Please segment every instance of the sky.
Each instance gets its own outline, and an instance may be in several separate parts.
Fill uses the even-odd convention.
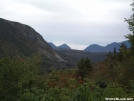
[[[42,35],[44,39],[48,42],[51,42],[58,46],[65,43],[67,44],[73,49],[83,50],[84,49],[88,46],[92,44],[97,44],[103,46],[105,46],[110,43],[115,42],[121,42],[126,40],[127,39],[123,36],[131,33],[128,29],[128,25],[125,21],[124,23],[124,18],[129,18],[132,13],[132,9],[130,5],[132,2],[132,0],[0,0],[0,18],[4,18],[5,19],[22,23],[30,26],[35,29],[38,33]]]

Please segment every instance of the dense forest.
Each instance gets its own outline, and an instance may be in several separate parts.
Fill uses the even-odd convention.
[[[103,101],[108,100],[105,98],[111,98],[111,100],[116,100],[113,98],[115,98],[122,100],[134,100],[134,45],[134,14],[132,14],[130,18],[124,20],[128,23],[128,27],[132,33],[125,36],[129,41],[131,45],[132,46],[128,49],[125,44],[122,43],[118,53],[115,47],[113,50],[114,51],[107,54],[107,58],[103,61],[98,63],[93,63],[87,58],[83,58],[78,62],[77,67],[64,69],[55,69],[55,67],[48,68],[50,69],[43,73],[42,74],[40,68],[42,60],[40,54],[33,54],[33,56],[29,57],[22,57],[17,54],[13,56],[6,55],[7,50],[5,53],[5,57],[1,58],[0,61],[0,101]],[[130,5],[132,6],[132,10],[134,10],[134,2]]]

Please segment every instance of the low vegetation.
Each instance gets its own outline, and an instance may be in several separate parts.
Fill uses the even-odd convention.
[[[54,68],[50,68],[50,73],[47,72],[43,74],[40,74],[40,69],[38,68],[40,63],[40,56],[36,55],[30,58],[25,58],[17,57],[13,58],[7,57],[0,59],[0,92],[0,100],[3,101],[8,101],[12,99],[12,101],[105,101],[105,98],[111,98],[115,97],[122,98],[134,98],[134,69],[133,56],[129,55],[130,56],[127,62],[122,62],[125,61],[126,57],[124,57],[122,61],[118,61],[118,56],[120,53],[115,54],[117,55],[113,55],[104,62],[100,63],[99,65],[104,67],[102,69],[98,68],[96,70],[93,64],[92,66],[92,64],[88,58],[86,59],[82,58],[79,62],[78,64],[78,68],[62,70],[57,70]],[[131,54],[131,51],[126,49],[126,51],[124,51],[123,55],[127,54]],[[97,72],[99,69],[99,75]]]

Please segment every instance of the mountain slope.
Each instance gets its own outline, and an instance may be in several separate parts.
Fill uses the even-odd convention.
[[[63,60],[60,57],[51,47],[43,38],[43,37],[32,28],[30,26],[26,25],[16,22],[9,21],[4,19],[0,18],[0,51],[1,53],[5,51],[5,50],[9,52],[8,53],[12,54],[16,52],[17,52],[22,55],[29,56],[30,56],[34,53],[40,52],[43,56],[44,57],[51,60],[58,60],[56,61]]]
[[[51,42],[49,42],[49,45],[54,49],[55,49],[58,47],[55,45]]]
[[[119,51],[119,48],[122,43],[124,43],[127,47],[128,49],[130,47],[130,43],[128,41],[124,41],[119,43],[114,42],[110,44],[109,44],[106,46],[100,46],[96,44],[91,45],[84,49],[84,51],[93,52],[108,52],[113,51],[114,47],[116,47],[116,50]]]
[[[67,50],[63,49],[64,50],[57,50],[57,52],[61,54],[65,59],[66,60],[70,63],[75,66],[77,66],[77,64],[82,57],[88,58],[87,57],[93,62],[98,62],[102,61],[106,59],[108,53],[106,52],[88,52],[79,50],[75,50],[71,49],[69,50],[65,49]]]

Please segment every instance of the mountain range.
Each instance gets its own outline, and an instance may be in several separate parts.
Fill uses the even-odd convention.
[[[118,52],[121,44],[123,43],[128,47],[126,48],[130,48],[130,43],[128,41],[124,41],[122,42],[118,42],[120,43],[114,42],[109,44],[105,46],[101,46],[96,44],[93,44],[84,49],[84,51],[93,52],[110,52],[111,51],[112,52],[116,46],[116,51]]]
[[[85,48],[83,51],[90,52],[110,52],[111,51],[112,52],[116,46],[116,51],[118,52],[121,44],[123,43],[128,47],[126,48],[130,48],[130,43],[128,41],[124,41],[122,42],[118,42],[120,43],[114,42],[109,44],[105,46],[101,46],[97,44],[92,44]],[[55,49],[62,49],[60,48],[65,49],[72,49],[66,44],[64,44],[58,47],[54,45],[54,44],[50,42],[51,43],[49,43],[52,48]]]

